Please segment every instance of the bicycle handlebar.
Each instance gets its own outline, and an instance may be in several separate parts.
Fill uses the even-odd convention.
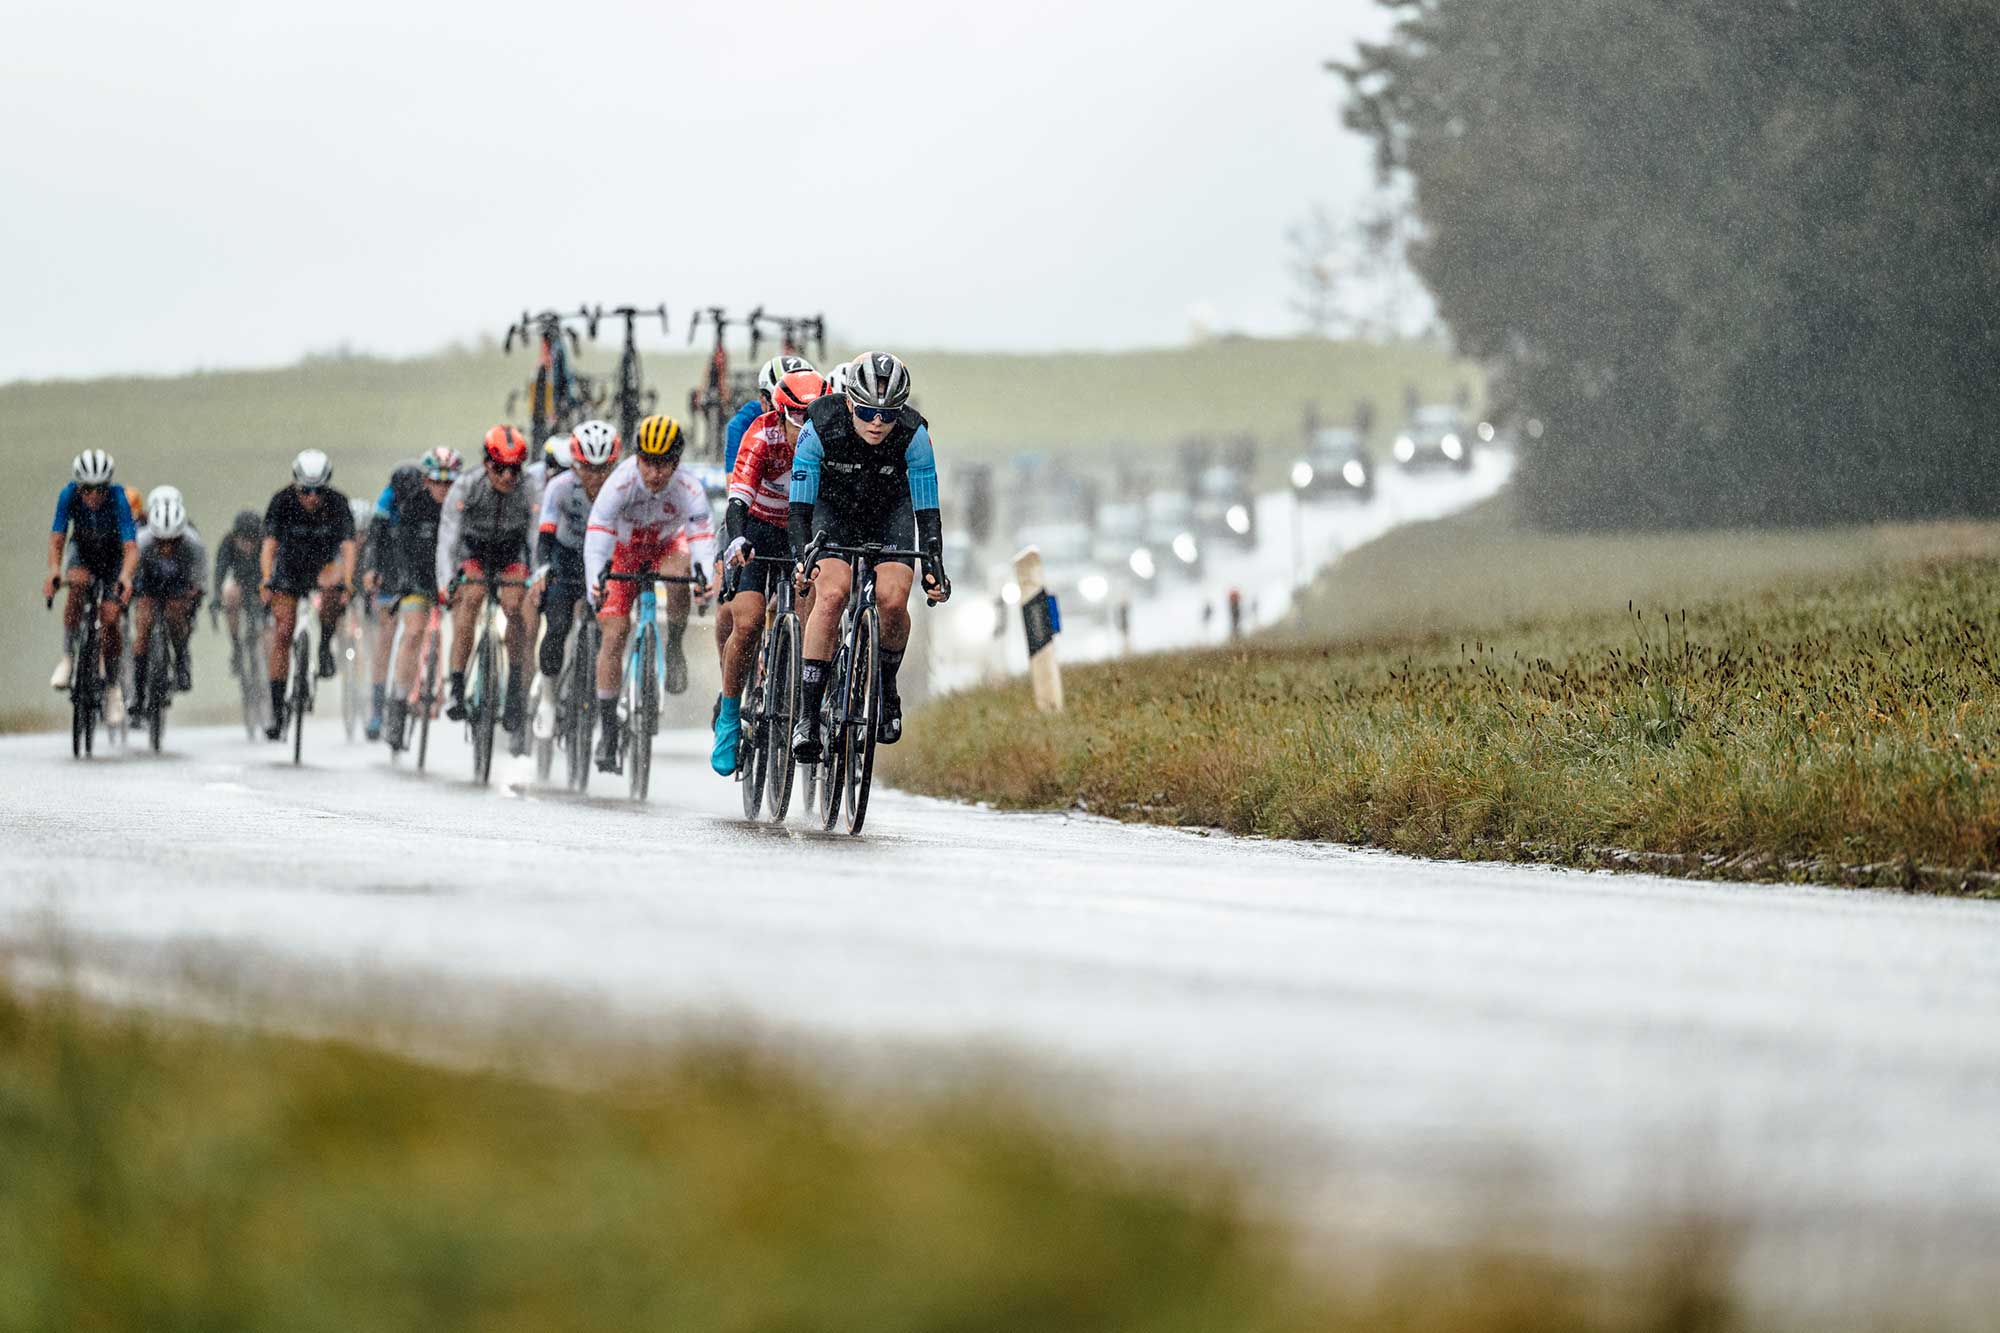
[[[698,586],[707,586],[709,579],[699,566],[695,566],[692,573],[687,575],[606,572],[600,576],[599,586],[612,582],[631,582],[635,583],[652,582]]]

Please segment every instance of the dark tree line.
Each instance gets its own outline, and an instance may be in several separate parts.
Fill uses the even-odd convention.
[[[1348,123],[1374,136],[1381,168],[1411,174],[1420,235],[1411,257],[1465,351],[1496,366],[1503,403],[1547,423],[1542,439],[1524,443],[1520,488],[1536,521],[1558,527],[1805,523],[2000,511],[2000,5],[1993,0],[1380,0],[1400,16],[1394,37],[1339,68],[1350,84]]]

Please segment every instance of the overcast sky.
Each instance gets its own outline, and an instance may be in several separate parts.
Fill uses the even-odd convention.
[[[1371,187],[1365,144],[1338,125],[1336,83],[1319,65],[1385,25],[1368,0],[1244,0],[1200,8],[1106,0],[968,6],[857,0],[846,3],[388,3],[366,0],[307,6],[201,0],[137,7],[126,0],[16,0],[0,51],[0,294],[0,379],[280,363],[338,344],[402,354],[501,329],[524,305],[668,301],[677,330],[696,303],[824,310],[838,335],[886,345],[998,348],[1108,347],[1182,342],[1193,309],[1209,308],[1224,328],[1290,332],[1283,232],[1317,198],[1337,207]]]

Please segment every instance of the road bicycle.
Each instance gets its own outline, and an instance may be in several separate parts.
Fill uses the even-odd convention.
[[[149,747],[156,753],[162,750],[167,718],[174,691],[171,657],[171,641],[164,601],[156,604],[146,643],[136,653],[141,689],[139,693],[145,717]]]
[[[474,783],[483,786],[489,782],[498,717],[504,707],[505,683],[501,676],[501,659],[506,633],[505,614],[499,598],[502,588],[530,588],[535,579],[460,575],[451,582],[453,592],[460,586],[480,586],[484,592],[475,631],[476,637],[465,687],[466,721],[473,747]]]
[[[589,319],[590,311],[581,308],[574,315],[549,309],[532,315],[524,311],[519,321],[507,328],[502,351],[510,354],[517,339],[524,348],[533,340],[539,343],[539,359],[530,390],[530,443],[533,457],[539,457],[544,442],[571,420],[588,399],[585,390],[571,364],[571,355],[580,355],[580,335],[564,321],[573,318]],[[510,396],[508,412],[511,416],[513,400]]]
[[[414,724],[417,729],[415,766],[419,772],[424,771],[427,755],[429,729],[438,709],[442,628],[442,610],[433,601],[423,630],[418,671],[407,698],[406,726]],[[399,612],[390,658],[392,664],[400,661],[403,638],[408,629]],[[401,747],[391,747],[392,764],[400,758]]]
[[[726,332],[731,321],[722,307],[711,307],[696,313],[689,325],[688,342],[692,343],[705,315],[715,335],[704,382],[689,391],[689,420],[699,425],[701,437],[693,451],[695,456],[719,461],[725,457],[726,424],[736,387],[730,371]]]
[[[343,725],[347,742],[355,741],[357,731],[365,722],[370,711],[374,633],[373,616],[365,612],[374,599],[365,593],[361,604],[344,620],[340,633],[340,647],[337,657],[342,679],[341,697]]]
[[[821,558],[836,557],[850,561],[853,584],[841,617],[838,645],[821,705],[822,756],[819,765],[818,811],[823,828],[831,832],[844,816],[846,832],[858,835],[865,821],[877,742],[876,731],[882,705],[880,626],[875,590],[876,566],[880,561],[899,558],[924,559],[922,551],[897,549],[878,543],[847,546],[816,540],[806,550],[804,563],[809,573]]]
[[[573,616],[574,625],[555,687],[556,728],[552,737],[535,739],[536,780],[546,782],[552,775],[555,751],[560,748],[566,756],[566,788],[581,793],[587,791],[592,764],[591,746],[596,726],[595,666],[602,633],[586,605]],[[530,692],[529,717],[536,715],[546,678],[537,673]]]
[[[93,755],[96,729],[101,718],[105,684],[102,666],[100,610],[105,591],[116,588],[110,581],[93,578],[81,586],[83,602],[69,691],[72,714],[72,750],[74,758]],[[53,609],[54,595],[46,599],[47,608]]]
[[[293,743],[293,761],[296,766],[302,764],[303,735],[308,714],[312,711],[317,689],[313,635],[317,632],[322,593],[316,587],[308,597],[300,597],[295,605],[294,626],[288,651],[291,660],[287,694],[287,704]]]
[[[825,316],[788,316],[769,314],[760,306],[752,311],[747,320],[750,330],[750,360],[753,365],[761,365],[760,351],[763,340],[770,336],[763,331],[765,324],[776,324],[779,353],[783,355],[802,355],[807,341],[813,343],[819,362],[825,361]]]
[[[258,598],[244,597],[238,613],[237,636],[231,647],[240,669],[237,673],[240,690],[242,716],[248,741],[259,741],[269,722],[269,700],[267,678],[270,644],[270,628],[268,615]],[[219,627],[223,610],[211,602],[210,619],[211,627]]]
[[[798,714],[801,664],[801,626],[795,611],[791,559],[754,555],[745,572],[764,566],[766,573],[765,623],[756,660],[744,692],[736,769],[746,819],[757,820],[762,806],[772,822],[784,822],[790,806],[795,766],[790,752],[791,732]]]
[[[624,319],[624,339],[614,386],[609,398],[616,412],[619,437],[629,445],[635,438],[640,418],[654,410],[658,401],[658,391],[644,387],[640,358],[636,342],[636,325],[641,318],[658,316],[664,332],[669,331],[668,308],[662,303],[653,308],[615,307],[608,312],[599,307],[588,315],[589,335],[595,341],[598,321],[607,313]]]
[[[634,628],[626,653],[617,706],[621,720],[619,746],[620,767],[625,771],[632,800],[646,800],[649,782],[652,741],[658,726],[659,698],[663,688],[664,656],[658,637],[656,584],[685,584],[698,590],[709,582],[698,566],[687,576],[652,573],[604,573],[599,584],[599,600],[601,604],[604,586],[615,581],[639,584]]]

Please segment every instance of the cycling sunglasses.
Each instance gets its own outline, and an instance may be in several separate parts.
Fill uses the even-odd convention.
[[[107,484],[80,484],[78,488],[79,494],[85,496],[96,496],[106,494],[110,488]]]
[[[517,475],[521,473],[524,465],[517,463],[500,463],[494,462],[489,464],[490,469],[496,474],[511,475]]]
[[[804,411],[794,411],[787,408],[784,412],[785,421],[794,426],[803,427],[808,419],[808,414]]]
[[[862,406],[850,406],[855,418],[864,423],[874,423],[881,420],[892,419],[898,415],[899,409],[874,408]]]

